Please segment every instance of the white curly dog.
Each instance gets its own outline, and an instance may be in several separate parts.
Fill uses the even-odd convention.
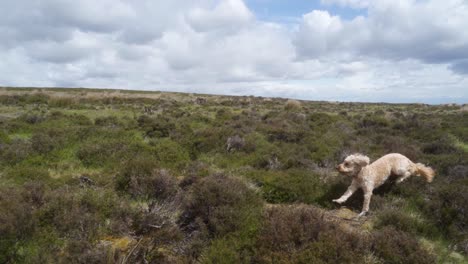
[[[352,183],[344,194],[338,199],[332,201],[340,204],[344,203],[357,189],[361,188],[364,193],[364,201],[362,210],[358,217],[365,215],[369,210],[369,206],[372,194],[374,189],[380,186],[388,179],[390,175],[394,175],[398,176],[397,183],[400,183],[412,175],[425,177],[428,182],[432,182],[435,175],[435,173],[433,169],[420,163],[414,163],[406,157],[397,153],[392,153],[384,156],[369,165],[370,161],[368,157],[361,154],[354,154],[346,157],[343,163],[339,164],[336,168],[342,174],[353,177]]]

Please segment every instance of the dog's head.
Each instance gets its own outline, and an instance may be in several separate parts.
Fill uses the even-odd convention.
[[[370,161],[369,157],[365,156],[361,154],[354,154],[347,157],[346,157],[343,163],[339,164],[336,168],[339,172],[343,174],[348,176],[352,176],[356,175],[361,171],[362,167],[369,165]]]

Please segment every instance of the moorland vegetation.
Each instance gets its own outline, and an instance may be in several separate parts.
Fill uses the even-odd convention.
[[[1,88],[0,93],[0,263],[401,263],[466,263],[468,250],[468,106],[460,105],[388,104],[312,102],[275,98],[216,96],[172,93],[81,89],[25,89]],[[374,160],[387,153],[398,152],[413,160],[430,166],[438,172],[433,183],[427,184],[422,178],[412,177],[399,186],[389,182],[375,191],[370,215],[358,222],[339,215],[345,210],[330,201],[342,195],[351,180],[339,175],[334,168],[345,156],[355,152],[364,153]],[[355,194],[345,204],[351,217],[360,210],[363,194]]]

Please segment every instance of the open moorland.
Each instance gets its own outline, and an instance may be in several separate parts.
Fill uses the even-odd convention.
[[[115,90],[11,88],[3,87],[0,91],[0,263],[466,263],[468,252],[468,105],[452,105],[342,103],[299,101],[275,98],[217,96],[209,95]],[[348,155],[356,152],[366,154],[373,161],[387,153],[397,152],[432,167],[438,173],[432,183],[427,183],[420,177],[411,177],[400,185],[390,181],[375,191],[368,216],[357,219],[362,203],[362,192],[355,193],[342,207],[331,202],[343,194],[351,180],[337,173],[334,167]]]

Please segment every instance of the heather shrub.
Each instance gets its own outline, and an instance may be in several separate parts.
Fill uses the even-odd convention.
[[[368,238],[362,235],[347,233],[330,223],[323,220],[323,215],[318,209],[303,205],[285,206],[272,207],[265,212],[262,228],[260,230],[257,239],[255,260],[259,263],[357,263],[361,262],[368,249]]]
[[[238,179],[224,175],[220,174],[206,177],[193,184],[184,202],[183,208],[183,212],[179,221],[183,227],[190,230],[196,227],[196,219],[200,219],[205,224],[208,231],[212,236],[222,236],[226,234],[240,230],[255,223],[260,211],[262,203],[261,200],[255,192]]]
[[[102,214],[111,209],[109,208],[97,206],[103,201],[96,200],[94,195],[99,195],[93,191],[88,191],[87,193],[71,192],[65,188],[62,188],[48,194],[46,198],[46,203],[41,209],[39,213],[39,218],[42,224],[49,226],[58,232],[62,236],[66,236],[72,239],[81,240],[81,239],[88,240],[95,238],[101,225],[101,219],[99,209],[105,210]]]
[[[137,120],[139,127],[144,131],[145,131],[146,136],[151,137],[158,137],[156,138],[164,137],[168,137],[173,129],[175,129],[175,124],[169,118],[161,116],[155,117],[150,117],[146,115],[141,115]]]
[[[245,139],[242,138],[238,135],[234,135],[236,136],[229,137],[226,142],[226,150],[229,152],[237,151],[242,150],[245,146]]]
[[[456,149],[452,141],[449,137],[445,136],[445,137],[440,138],[433,142],[425,144],[423,147],[423,152],[427,154],[432,154],[436,155],[443,154],[450,154],[456,152]]]
[[[17,189],[1,187],[0,190],[0,263],[13,263],[22,259],[19,253],[18,255],[18,250],[23,241],[29,238],[34,232],[37,221],[34,217],[34,212],[29,204],[21,197],[21,192]]]
[[[436,263],[436,257],[432,254],[423,248],[421,246],[417,239],[406,233],[398,230],[392,227],[387,227],[375,232],[373,236],[372,250],[376,253],[375,254],[387,263],[391,264],[395,263],[411,263],[420,264]]]
[[[121,170],[116,179],[116,190],[129,194],[135,198],[139,197],[149,199],[165,199],[173,195],[177,192],[177,182],[175,178],[169,174],[168,170],[159,169],[158,164],[155,160],[150,157],[141,156],[128,161]]]
[[[304,249],[294,254],[292,258],[292,262],[297,263],[324,263],[322,264],[331,263],[347,263],[351,264],[356,263],[364,263],[368,248],[368,238],[364,235],[360,235],[344,232],[341,230],[331,229],[321,233],[316,241],[311,243]]]
[[[24,114],[19,117],[18,120],[20,120],[28,124],[34,125],[42,122],[45,120],[45,117],[42,115],[34,113],[26,113],[28,114]]]
[[[330,115],[326,113],[313,113],[308,116],[307,120],[309,121],[311,127],[312,129],[320,131],[325,130],[332,124],[336,121],[336,117]]]
[[[456,165],[448,169],[447,177],[450,181],[463,180],[464,180],[468,179],[468,165]]]
[[[429,190],[423,203],[421,204],[426,216],[448,237],[458,239],[468,235],[468,203],[466,203],[468,196],[468,186],[462,181],[458,182],[455,182],[451,184],[443,184],[430,189]]]
[[[114,116],[107,116],[105,117],[99,117],[95,119],[94,123],[96,126],[113,127],[117,127],[122,125],[122,124],[118,117]]]
[[[258,236],[258,245],[259,249],[268,251],[288,251],[291,253],[298,248],[306,246],[310,242],[316,241],[319,237],[320,232],[329,228],[329,226],[326,222],[322,220],[322,215],[317,209],[303,205],[297,206],[279,206],[266,210],[263,220],[264,222]]]
[[[203,153],[209,153],[213,151],[221,152],[225,152],[225,143],[228,137],[232,135],[233,132],[231,128],[222,126],[224,127],[212,127],[207,129],[203,129],[195,131],[194,136],[193,142],[194,146],[194,150],[196,154]]]
[[[414,143],[406,141],[405,139],[401,137],[389,136],[385,136],[380,143],[383,147],[386,153],[399,153],[404,155],[415,162],[420,159],[421,155],[422,154],[420,150]]]
[[[65,134],[63,130],[56,129],[50,128],[52,129],[46,129],[42,131],[37,132],[32,135],[31,140],[32,149],[40,154],[46,154],[63,145],[68,140],[74,136],[69,133]]]
[[[32,154],[33,151],[30,140],[20,139],[14,139],[7,143],[0,143],[0,162],[12,165],[16,164],[22,161],[27,158]]]
[[[297,112],[301,110],[302,108],[301,102],[296,100],[287,100],[284,106],[284,110],[288,111],[289,112]]]
[[[228,120],[232,118],[233,116],[232,110],[231,112],[229,108],[221,108],[216,111],[216,120],[219,122],[223,122]]]
[[[365,129],[372,128],[379,128],[388,127],[389,125],[389,121],[384,116],[378,115],[367,115],[358,123],[358,127],[361,128],[367,128]]]
[[[299,143],[303,138],[305,134],[305,130],[295,127],[294,127],[286,121],[282,120],[276,120],[275,122],[265,128],[266,130],[265,132],[268,136],[268,140],[272,142],[277,141],[282,142],[295,143]]]

